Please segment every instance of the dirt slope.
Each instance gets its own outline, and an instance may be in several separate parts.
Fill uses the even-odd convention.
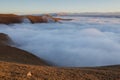
[[[0,61],[14,62],[19,63],[30,64],[43,65],[47,65],[47,63],[41,59],[35,56],[28,52],[14,47],[10,46],[10,43],[12,43],[12,41],[9,37],[8,35],[1,33],[0,34]]]
[[[0,80],[120,80],[120,66],[118,67],[106,67],[90,68],[63,68],[55,67],[41,66],[27,65],[12,63],[4,62],[0,62]]]

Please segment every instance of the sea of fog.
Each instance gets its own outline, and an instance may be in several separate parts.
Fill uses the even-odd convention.
[[[0,24],[0,33],[5,33],[9,35],[13,40],[16,44],[17,47],[25,50],[30,52],[47,61],[53,64],[58,66],[71,67],[96,66],[113,65],[120,64],[120,18],[114,18],[94,17],[65,17],[65,16],[62,18],[66,18],[75,19],[71,21],[63,21],[56,23],[47,23],[33,24],[29,23],[15,24],[8,25]]]

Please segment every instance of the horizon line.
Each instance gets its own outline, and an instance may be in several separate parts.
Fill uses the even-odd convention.
[[[107,12],[99,11],[100,12],[96,11],[98,12],[92,11],[91,12],[89,11],[87,12],[44,12],[38,13],[40,12],[34,13],[30,12],[30,13],[16,12],[3,12],[1,13],[0,11],[0,14],[22,14],[20,15],[25,14],[45,14],[58,13],[64,13],[62,14],[69,13],[120,13],[120,11],[113,11],[115,12],[109,11]]]

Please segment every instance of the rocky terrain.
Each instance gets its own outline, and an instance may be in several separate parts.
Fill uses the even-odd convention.
[[[43,66],[27,65],[23,64],[13,63],[8,62],[0,61],[0,80],[120,80],[120,66],[103,67],[89,68],[63,68],[55,67]]]
[[[0,24],[6,24],[17,23],[21,23],[22,21],[22,17],[17,15],[11,14],[0,14]]]
[[[21,16],[23,15],[8,14],[0,14],[0,24],[8,24],[21,23],[25,22],[36,23],[42,23],[55,22],[59,22],[61,20],[70,20],[72,19],[67,19],[55,18],[47,14],[42,16],[37,16],[29,15],[25,15]]]

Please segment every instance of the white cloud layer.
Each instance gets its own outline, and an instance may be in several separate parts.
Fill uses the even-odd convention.
[[[24,23],[22,24],[4,25],[0,25],[0,32],[8,34],[18,45],[16,46],[22,49],[26,50],[33,53],[34,54],[58,66],[70,66],[74,67],[85,66],[96,66],[109,65],[120,64],[120,19],[118,18],[105,18],[77,17],[71,17],[69,18],[74,18],[75,20],[69,22],[55,23],[51,23],[45,24],[47,23],[37,24]]]

